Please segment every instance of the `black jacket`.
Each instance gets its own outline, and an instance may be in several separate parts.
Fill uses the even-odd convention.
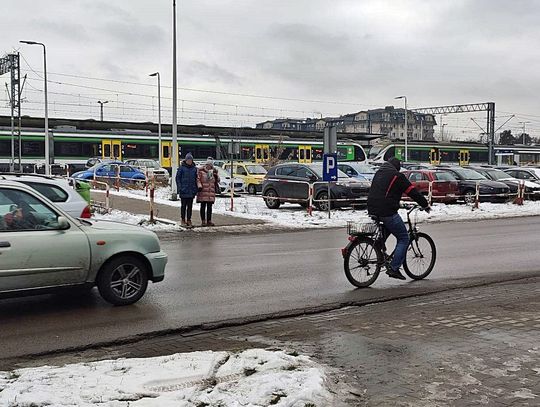
[[[368,214],[383,217],[391,216],[397,213],[402,195],[406,194],[424,208],[429,206],[427,201],[424,197],[410,182],[403,173],[400,173],[392,164],[385,162],[376,173],[372,181],[367,203],[368,207]]]

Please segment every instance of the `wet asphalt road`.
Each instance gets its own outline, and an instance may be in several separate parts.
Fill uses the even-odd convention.
[[[384,299],[456,286],[540,273],[540,217],[488,221],[423,225],[421,229],[432,235],[437,244],[438,254],[436,269],[429,279],[421,282],[400,282],[388,279],[383,273],[371,289],[355,290],[344,277],[340,250],[346,243],[345,230],[322,230],[244,235],[206,234],[178,239],[168,236],[161,243],[170,256],[165,282],[150,286],[146,295],[137,305],[126,307],[112,307],[102,301],[95,290],[90,294],[56,295],[0,300],[0,359],[115,340],[139,334],[229,319],[245,318],[297,309],[308,309],[323,305]]]

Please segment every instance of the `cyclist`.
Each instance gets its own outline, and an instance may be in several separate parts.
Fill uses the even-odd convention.
[[[402,280],[406,279],[399,270],[405,260],[409,241],[409,236],[405,225],[402,219],[398,213],[399,205],[402,195],[406,194],[415,201],[425,210],[429,212],[430,208],[428,203],[424,196],[415,188],[400,170],[401,166],[399,159],[392,157],[379,168],[373,178],[367,202],[369,215],[376,217],[383,223],[387,231],[396,237],[397,242],[392,261],[387,267],[386,274],[391,277]]]

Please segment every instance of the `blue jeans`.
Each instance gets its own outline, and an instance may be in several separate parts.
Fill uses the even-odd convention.
[[[391,266],[394,271],[397,271],[401,267],[405,260],[408,247],[409,243],[409,236],[405,225],[401,217],[397,213],[393,215],[388,217],[382,217],[380,218],[388,232],[395,236],[397,240],[396,248],[395,249],[393,258],[391,262]]]

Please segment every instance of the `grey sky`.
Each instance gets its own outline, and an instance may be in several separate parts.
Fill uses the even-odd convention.
[[[519,121],[526,120],[533,135],[540,135],[540,114],[537,101],[540,90],[540,54],[535,50],[540,42],[540,2],[532,0],[262,0],[178,0],[179,86],[240,94],[251,94],[320,101],[316,102],[289,101],[188,91],[180,91],[182,122],[189,123],[252,125],[273,116],[295,117],[336,114],[401,103],[393,100],[394,96],[406,94],[412,107],[488,101],[496,101],[500,124],[510,112],[520,115],[510,122],[509,128],[516,129]],[[52,117],[98,117],[97,99],[110,99],[105,116],[111,119],[155,121],[155,90],[152,86],[134,85],[52,75],[61,73],[153,85],[155,80],[146,74],[161,70],[163,86],[171,86],[171,0],[49,0],[45,1],[3,0],[2,7],[10,15],[2,24],[2,53],[19,48],[35,73],[23,61],[22,66],[29,75],[24,113],[37,115],[42,107],[40,74],[42,63],[40,48],[18,45],[20,38],[47,43]],[[478,132],[468,115],[445,117],[448,129],[460,136]],[[170,120],[170,99],[164,99],[164,120]],[[170,88],[163,88],[164,98],[171,97]],[[8,113],[3,101],[0,113]],[[352,105],[328,103],[322,101],[344,102]]]

